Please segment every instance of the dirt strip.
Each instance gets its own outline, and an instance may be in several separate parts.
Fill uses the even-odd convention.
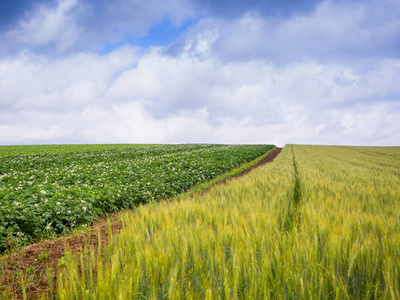
[[[278,154],[282,151],[282,148],[275,148],[275,149],[270,152],[272,153],[270,153],[256,164],[247,169],[243,170],[242,172],[237,175],[233,177],[227,178],[228,180],[246,175],[254,169],[260,166],[273,161]]]
[[[42,295],[50,292],[46,271],[49,267],[54,287],[54,291],[56,291],[57,275],[57,269],[60,261],[64,255],[67,247],[72,253],[80,253],[86,245],[88,247],[98,248],[99,238],[103,247],[108,243],[109,228],[106,217],[100,217],[88,231],[78,235],[69,235],[49,241],[44,241],[31,245],[19,250],[15,253],[1,257],[0,267],[4,270],[0,270],[2,276],[0,279],[0,298],[2,295],[2,287],[6,287],[8,291],[12,294],[12,298],[19,299],[23,299],[23,292],[21,286],[21,280],[25,281],[28,288],[26,295],[27,299],[34,299]],[[281,152],[282,148],[275,148],[272,152],[255,165],[243,171],[234,177],[230,177],[210,187],[211,188],[217,185],[224,184],[229,180],[246,175],[252,170],[271,161]],[[109,216],[111,223],[111,230],[113,234],[117,233],[122,229],[123,225],[119,218],[119,214],[116,213]],[[208,190],[204,190],[198,193],[204,193]]]

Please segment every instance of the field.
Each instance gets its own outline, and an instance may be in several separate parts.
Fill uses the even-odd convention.
[[[42,296],[49,297],[52,292],[60,299],[312,299],[400,299],[400,147],[358,147],[287,145],[273,162],[257,168],[244,176],[215,187],[206,192],[181,197],[179,201],[139,206],[134,211],[124,212],[118,216],[124,225],[118,234],[112,234],[112,225],[109,220],[109,239],[103,248],[99,243],[96,248],[86,247],[78,252],[67,252],[58,261],[58,281],[54,282],[48,275],[49,290]],[[29,273],[20,280],[26,288]],[[9,297],[6,291],[2,297]]]
[[[17,156],[19,155],[30,156],[40,154],[56,154],[76,152],[82,152],[95,151],[108,150],[121,149],[135,147],[151,146],[152,145],[136,144],[63,144],[59,145],[26,145],[4,146],[0,146],[0,157],[3,157],[15,155]]]
[[[9,156],[0,157],[0,253],[8,249],[56,234],[68,233],[72,228],[82,225],[89,226],[95,217],[159,199],[167,199],[187,190],[200,183],[205,182],[256,158],[274,147],[270,145],[232,145],[186,144],[184,145],[166,145],[135,147],[128,147],[129,145],[96,145],[59,147],[53,146],[35,146],[25,149],[28,155],[11,155],[22,152],[24,148],[12,147],[1,151]],[[33,153],[44,152],[40,154]]]
[[[65,255],[65,265],[60,272],[58,294],[59,299],[88,298],[88,294],[97,299],[278,299],[282,298],[307,299],[400,299],[400,148],[358,147],[335,147],[287,145],[274,162],[254,170],[246,176],[213,189],[206,193],[172,204],[161,204],[155,208],[143,206],[134,214],[125,214],[121,217],[125,226],[119,235],[115,235],[104,250],[96,254],[92,252],[76,256],[72,253]]]

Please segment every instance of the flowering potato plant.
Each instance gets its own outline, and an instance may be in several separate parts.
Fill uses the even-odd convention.
[[[198,184],[209,180],[256,158],[274,147],[270,145],[231,145],[185,144],[183,145],[165,145],[94,151],[50,154],[26,155],[12,155],[0,158],[0,253],[4,251],[10,243],[26,243],[35,238],[43,237],[50,231],[57,233],[65,233],[75,226],[91,223],[96,216],[115,211],[152,200],[158,200],[172,197]]]

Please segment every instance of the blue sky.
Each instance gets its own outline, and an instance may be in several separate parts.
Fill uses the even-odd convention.
[[[193,142],[224,143],[272,143],[282,146],[289,143],[364,145],[400,145],[400,2],[396,0],[305,1],[183,0],[112,0],[24,0],[14,1],[0,0],[0,145],[17,144],[80,143],[170,143]]]

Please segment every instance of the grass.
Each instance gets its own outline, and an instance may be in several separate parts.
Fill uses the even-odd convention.
[[[154,208],[142,205],[135,214],[124,214],[122,218],[125,226],[119,235],[114,236],[103,252],[84,252],[78,256],[68,252],[65,257],[65,266],[60,273],[57,295],[60,299],[236,299],[269,299],[284,298],[307,299],[400,299],[400,281],[400,148],[299,146],[289,144],[272,163],[256,169],[244,177],[213,189],[207,194],[187,197],[172,205],[163,203]],[[288,221],[292,222],[290,226],[284,224]]]

